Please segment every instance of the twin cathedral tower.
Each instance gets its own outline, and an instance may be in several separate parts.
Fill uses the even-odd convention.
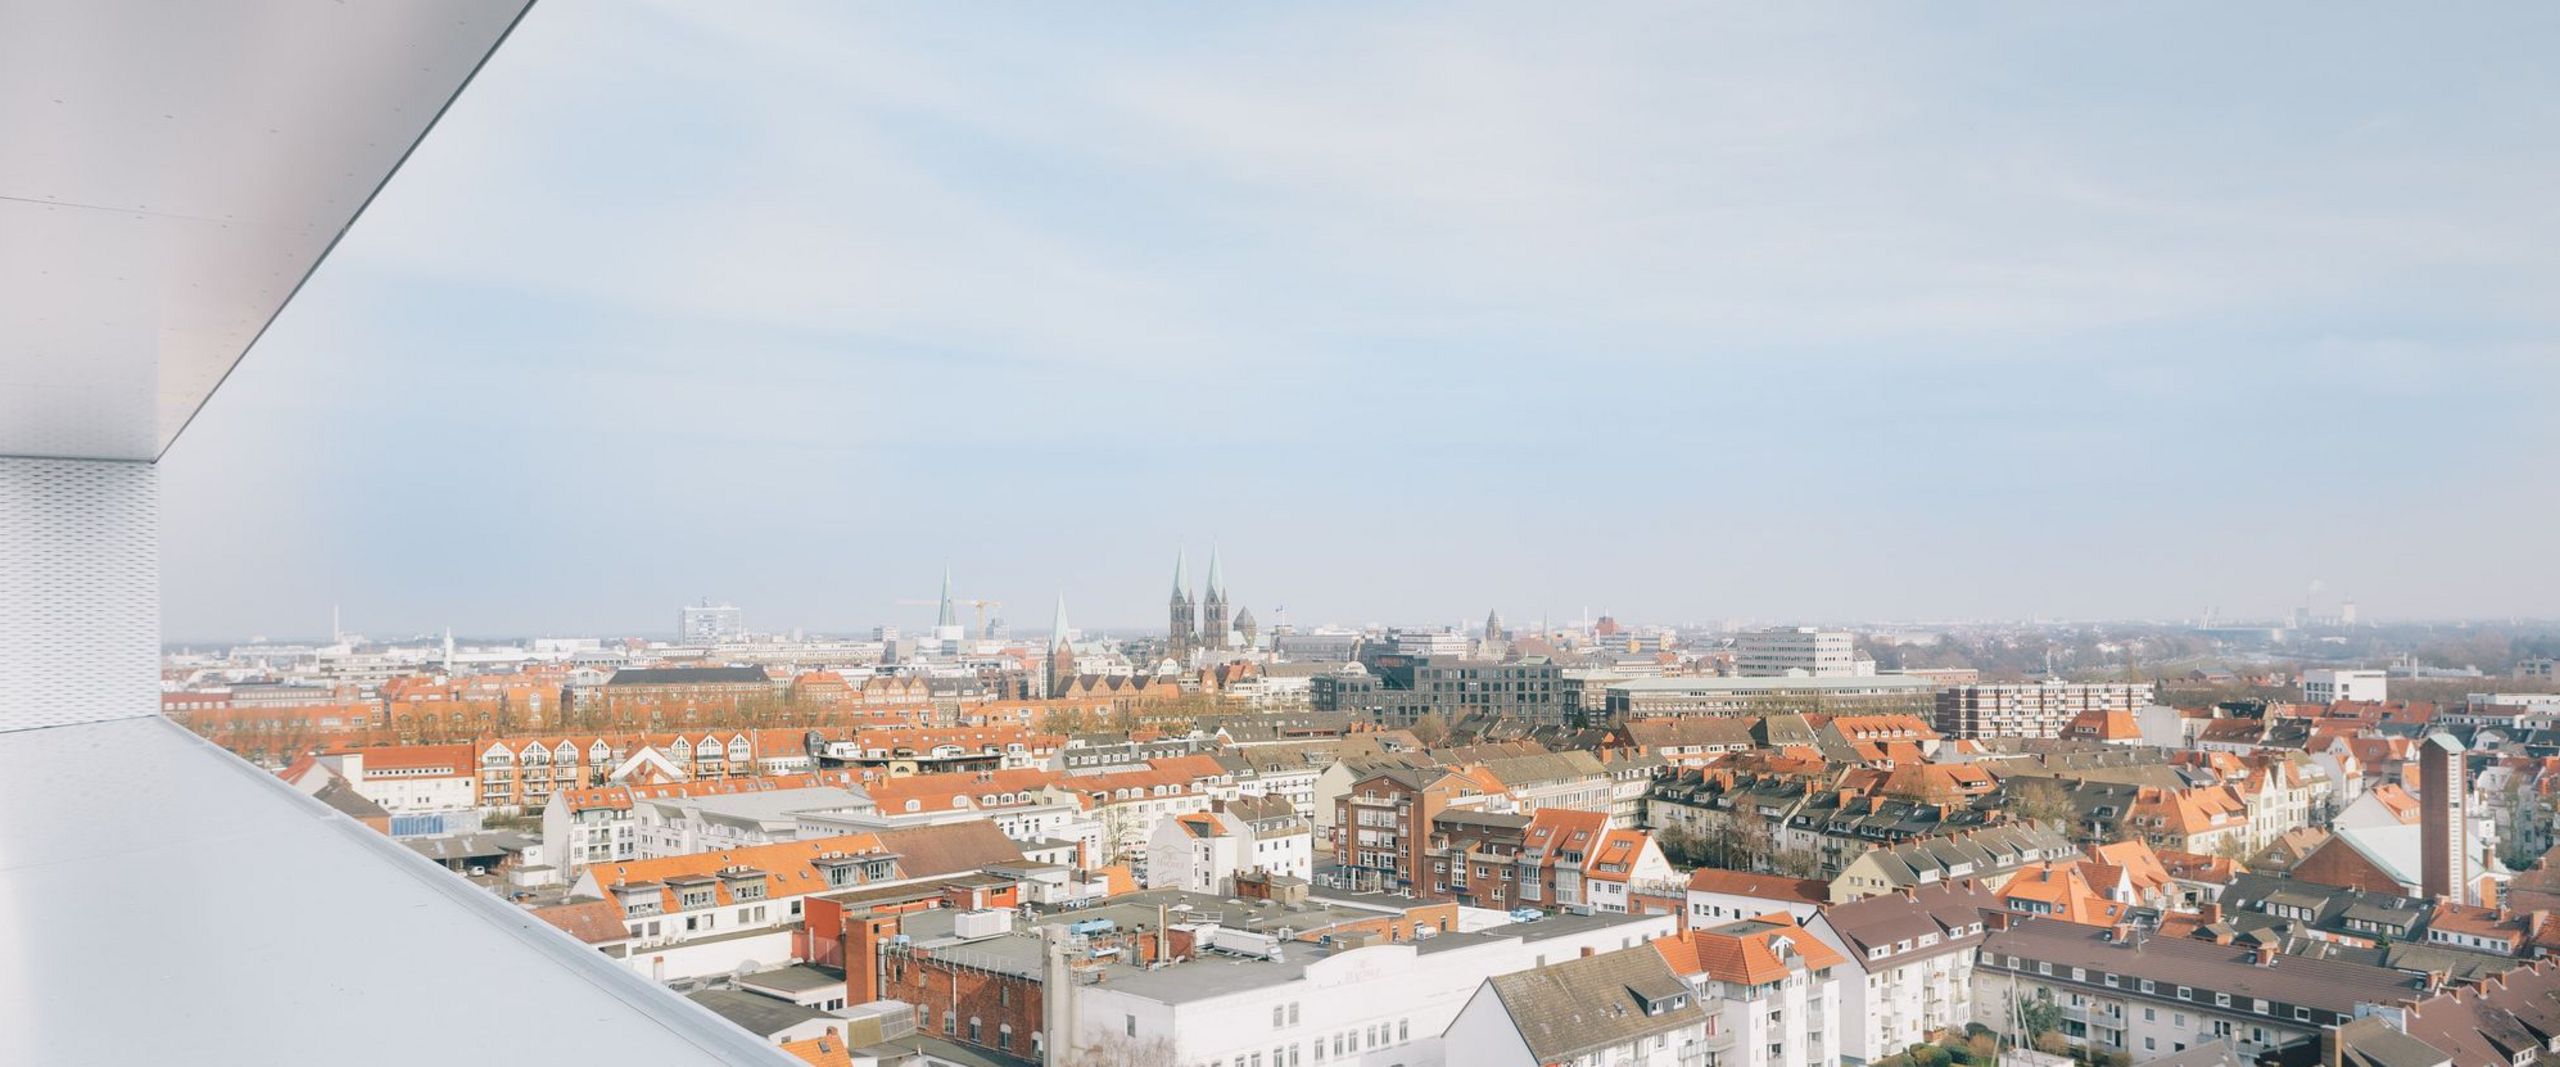
[[[1185,554],[1178,552],[1169,609],[1169,657],[1178,662],[1188,662],[1196,652],[1216,653],[1256,644],[1259,629],[1249,610],[1233,608],[1228,598],[1217,553],[1213,547],[1209,557],[1206,585],[1198,599],[1192,595]]]

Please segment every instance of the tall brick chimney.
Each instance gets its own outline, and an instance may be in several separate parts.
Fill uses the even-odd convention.
[[[2463,745],[2449,734],[2438,733],[2428,736],[2420,746],[2419,757],[2422,846],[2421,882],[2423,898],[2467,903],[2468,861]]]
[[[880,982],[881,946],[901,931],[900,920],[895,916],[847,916],[844,931],[844,950],[842,956],[845,972],[848,1005],[859,1005],[883,998]]]

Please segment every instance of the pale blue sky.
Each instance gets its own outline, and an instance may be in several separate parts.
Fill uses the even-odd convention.
[[[661,631],[692,597],[735,600],[759,628],[921,624],[941,566],[1032,629],[1062,589],[1079,624],[1158,625],[1174,547],[1220,543],[1241,602],[1304,623],[1573,615],[1586,606],[1648,620],[2276,614],[2317,577],[2376,617],[2559,614],[2560,462],[2560,10],[2542,5],[2407,6],[1203,5],[668,5],[544,0],[165,461],[167,630],[173,638],[322,633],[333,600],[355,630]]]

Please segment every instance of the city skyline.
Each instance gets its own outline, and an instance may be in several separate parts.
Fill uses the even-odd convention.
[[[1512,611],[1497,603],[1443,617],[1413,611],[1382,619],[1289,615],[1285,599],[1258,606],[1237,597],[1232,606],[1248,613],[1266,634],[1280,624],[1298,631],[1378,629],[1481,631],[1488,611],[1514,633],[1563,632],[1585,629],[1606,619],[1631,627],[1734,631],[1802,626],[1875,630],[2060,625],[2283,627],[2304,624],[2315,628],[2560,623],[2560,618],[2501,616],[2418,618],[2378,615],[2351,599],[2304,600],[2292,609],[2261,615],[2212,614],[2177,617],[2101,616],[1994,617],[1730,616],[1660,618],[1632,616],[1601,605],[1578,605],[1568,611]],[[639,620],[582,630],[510,631],[455,619],[427,625],[369,624],[344,614],[347,605],[329,604],[317,629],[172,636],[164,643],[177,646],[245,641],[308,642],[354,636],[373,641],[411,642],[448,633],[469,640],[518,641],[549,637],[657,638],[678,631]],[[973,640],[979,637],[980,617],[970,606],[979,599],[1006,605],[1008,610],[988,610],[985,621],[1002,624],[1013,639],[1052,632],[1047,617],[1063,609],[1074,633],[1122,638],[1165,634],[1170,631],[1159,602],[1153,619],[1086,620],[1074,596],[1061,590],[1045,601],[953,594],[960,620]],[[886,617],[828,622],[763,623],[754,605],[715,595],[687,599],[668,609],[715,608],[742,612],[747,633],[768,636],[802,633],[839,639],[860,639],[884,626],[909,637],[930,637],[938,620],[935,600],[899,599]],[[1039,619],[1009,613],[1015,602],[1036,606]],[[1205,581],[1193,582],[1195,598],[1205,587]]]
[[[1063,584],[1092,620],[1152,621],[1165,544],[1224,545],[1242,598],[1346,621],[1507,604],[1513,615],[1606,606],[1629,618],[2278,616],[2320,577],[2381,618],[2551,615],[2560,591],[2533,532],[2560,520],[2544,482],[2560,431],[2540,410],[2560,383],[2550,129],[2560,78],[2514,22],[2554,16],[2214,11],[2208,35],[2156,15],[2062,10],[1993,23],[1944,12],[1655,11],[1640,32],[1533,8],[1159,12],[1139,26],[1040,14],[993,25],[960,11],[781,8],[749,27],[671,9],[562,4],[536,8],[282,317],[164,464],[167,636],[304,630],[334,602],[382,624],[541,632],[628,627],[709,593],[787,629],[883,619],[946,559],[968,560],[974,593],[1042,603]]]

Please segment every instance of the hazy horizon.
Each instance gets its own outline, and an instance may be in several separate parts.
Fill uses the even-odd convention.
[[[1015,630],[1045,632],[1058,594],[1079,627],[1159,629],[1178,545],[1198,582],[1215,542],[1236,603],[1301,624],[1613,613],[1631,621],[2281,617],[2314,581],[2371,620],[2560,617],[2560,570],[2549,561],[2560,370],[2560,71],[2547,59],[2560,8],[1933,8],[1165,7],[1116,18],[1089,10],[778,6],[741,21],[719,9],[549,0],[539,4],[161,464],[166,635],[323,635],[333,603],[353,632],[653,633],[699,598],[737,603],[757,630],[922,627],[944,565],[963,596],[1000,599]]]

